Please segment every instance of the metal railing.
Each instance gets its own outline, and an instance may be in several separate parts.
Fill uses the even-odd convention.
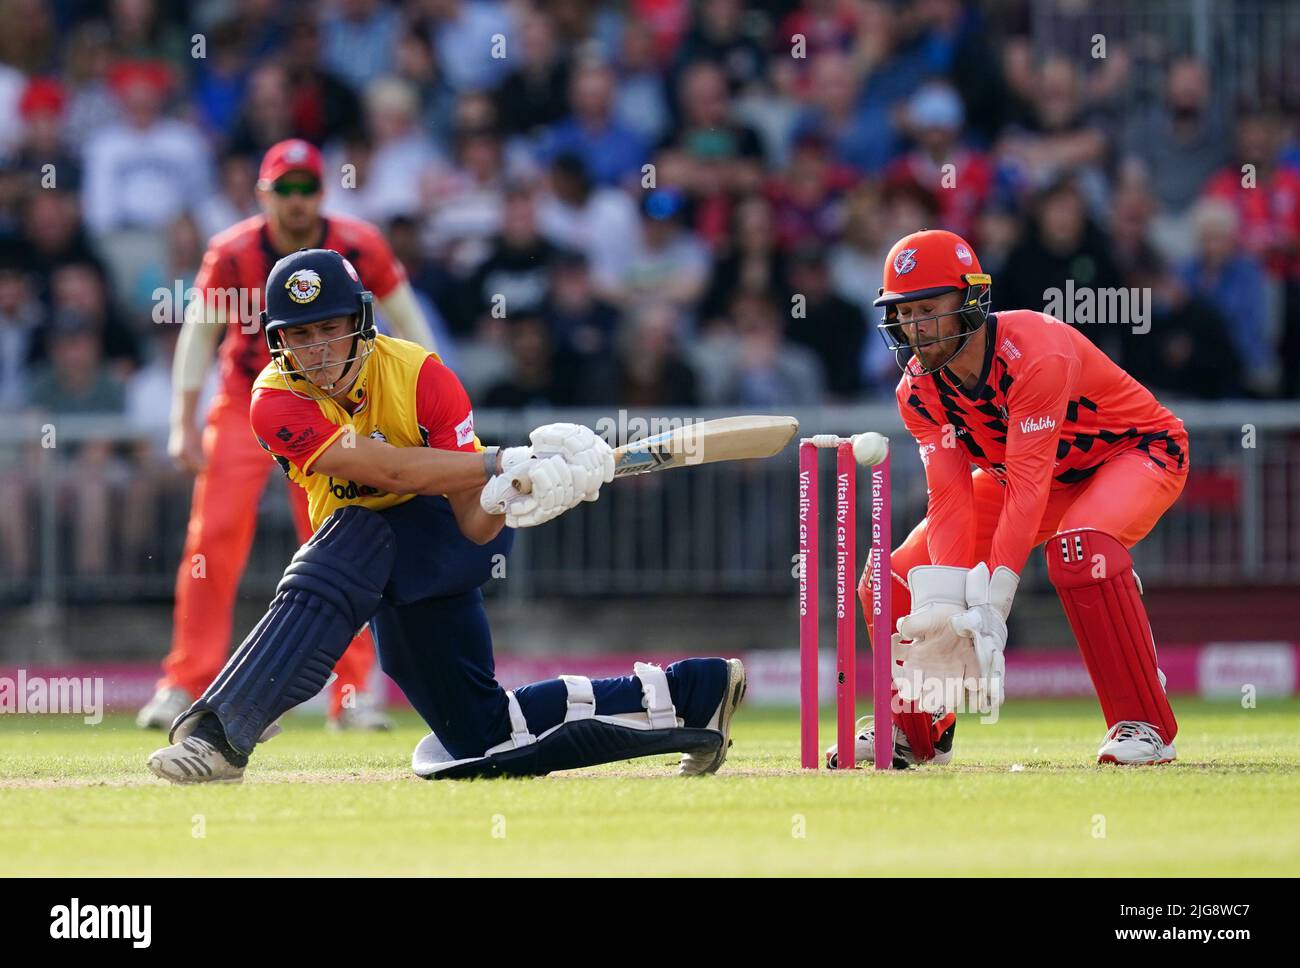
[[[1300,102],[1300,64],[1293,54],[1300,39],[1300,4],[1289,0],[1122,0],[1033,0],[1029,7],[1033,45],[1037,51],[1063,54],[1079,63],[1090,63],[1098,34],[1105,37],[1108,51],[1124,50],[1130,58],[1129,99],[1161,100],[1167,66],[1176,56],[1193,55],[1206,64],[1217,97],[1225,106],[1260,105],[1278,101],[1292,106]]]
[[[794,446],[768,461],[715,464],[622,480],[605,488],[600,500],[541,528],[520,532],[505,581],[491,583],[491,591],[512,598],[624,595],[670,598],[679,595],[745,596],[789,593],[795,566],[796,455]],[[57,447],[41,448],[43,422],[17,422],[0,429],[0,474],[7,479],[9,527],[0,529],[0,543],[13,540],[15,514],[28,544],[26,569],[13,569],[13,549],[1,547],[0,598],[52,607],[71,601],[164,600],[172,595],[189,506],[191,481],[157,463],[142,465],[120,455],[89,475],[79,464],[81,448],[96,441],[128,446],[142,435],[113,421],[63,418],[57,422]],[[1134,552],[1144,582],[1160,585],[1300,584],[1300,408],[1294,404],[1175,405],[1190,432],[1192,471],[1180,501]],[[894,439],[894,533],[900,541],[924,515],[925,488],[921,465],[892,407],[870,406],[796,410],[805,432],[850,434],[870,427]],[[280,474],[274,473],[260,506],[258,533],[241,588],[245,594],[268,598],[297,544]],[[477,412],[478,433],[485,442],[523,442],[531,428],[558,419],[600,427],[644,416],[650,429],[677,419],[701,419],[723,413],[656,414],[537,410]],[[106,558],[91,572],[83,567],[85,495],[98,495],[104,489]],[[1025,575],[1027,588],[1043,586],[1041,555],[1033,555]],[[830,494],[831,470],[827,467],[822,492]]]

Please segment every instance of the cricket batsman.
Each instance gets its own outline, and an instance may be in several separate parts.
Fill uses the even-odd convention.
[[[433,339],[402,268],[376,227],[357,219],[320,216],[323,171],[320,152],[307,141],[292,139],[271,146],[261,164],[257,186],[262,212],[213,237],[194,284],[203,297],[189,304],[174,359],[174,399],[169,450],[180,465],[197,474],[185,545],[177,576],[172,644],[155,694],[136,719],[141,728],[167,728],[217,673],[229,655],[234,598],[254,537],[258,504],[271,467],[249,428],[248,418],[253,382],[270,359],[258,323],[260,292],[272,265],[283,256],[310,245],[343,253],[372,283],[383,319],[402,337],[432,350]],[[387,728],[388,720],[364,692],[375,658],[369,634],[363,632],[340,659],[329,707],[329,723],[341,728]],[[195,420],[200,392],[218,337],[225,334],[220,346],[220,388],[200,433]],[[305,496],[291,487],[290,502],[300,543],[311,534]]]
[[[1097,694],[1107,728],[1097,761],[1112,764],[1160,764],[1174,760],[1176,727],[1129,550],[1148,534],[1182,491],[1188,472],[1188,439],[1182,422],[1076,329],[1040,311],[1018,310],[989,314],[991,281],[968,243],[951,232],[927,229],[900,239],[887,255],[878,305],[885,311],[880,329],[904,370],[895,395],[905,425],[918,444],[927,482],[927,515],[893,553],[895,698],[893,714],[895,765],[951,761],[956,705],[974,700],[983,711],[1001,704],[1007,622],[1028,553],[1043,544],[1048,569]],[[857,735],[857,758],[871,758],[873,725]],[[865,571],[858,590],[870,626],[870,586]]]
[[[350,261],[332,250],[303,249],[278,261],[269,274],[261,323],[271,360],[254,382],[249,415],[254,434],[292,481],[306,492],[314,533],[289,564],[266,614],[203,693],[171,726],[170,742],[147,760],[152,773],[176,783],[241,780],[256,743],[275,734],[280,715],[318,693],[356,632],[369,623],[382,669],[397,683],[432,732],[413,751],[412,769],[424,778],[525,776],[668,752],[681,753],[681,774],[713,774],[726,759],[732,715],[745,694],[745,673],[738,659],[692,658],[662,668],[637,662],[631,676],[597,680],[569,675],[505,691],[495,680],[491,639],[480,587],[510,549],[515,528],[537,526],[589,500],[614,476],[614,451],[588,428],[561,423],[534,429],[529,447],[485,448],[477,438],[467,392],[436,354],[412,342],[375,334],[372,294]]]

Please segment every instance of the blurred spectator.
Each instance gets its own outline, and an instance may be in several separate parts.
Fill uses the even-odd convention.
[[[654,38],[645,22],[631,19],[624,26],[618,64],[618,79],[615,106],[615,119],[622,126],[634,131],[648,144],[657,143],[665,137],[673,120],[670,108],[665,79],[655,60]]]
[[[713,263],[711,274],[700,308],[701,318],[705,322],[727,314],[732,297],[738,292],[784,292],[787,288],[785,254],[777,248],[773,222],[772,206],[763,196],[755,194],[743,198],[736,206],[733,213],[734,228],[730,234],[730,244]]]
[[[1134,284],[1152,292],[1152,315],[1150,332],[1142,335],[1134,334],[1126,346],[1125,367],[1133,377],[1158,395],[1215,399],[1239,395],[1242,391],[1239,362],[1220,316],[1212,304],[1191,295],[1174,273],[1159,263],[1150,263],[1131,270]]]
[[[444,363],[454,370],[457,364],[455,343],[439,306],[447,304],[452,280],[440,264],[427,256],[421,243],[419,224],[411,217],[399,216],[388,223],[385,234],[395,257],[405,270],[424,318],[428,321],[439,355]]]
[[[19,166],[40,179],[43,188],[51,187],[45,166],[50,165],[54,184],[76,189],[81,183],[81,164],[65,144],[63,122],[66,105],[66,93],[61,83],[52,78],[35,78],[28,83],[20,100],[19,107],[25,126],[24,136],[18,159]]]
[[[118,54],[130,59],[167,61],[176,68],[185,68],[191,60],[189,39],[181,28],[165,19],[160,13],[157,0],[112,0],[107,5],[112,43]]]
[[[499,135],[489,127],[469,127],[458,130],[455,140],[453,166],[433,169],[427,176],[425,192],[432,210],[428,223],[427,243],[450,268],[477,266],[486,257],[490,239],[500,231],[506,184],[502,144]]]
[[[658,189],[645,195],[642,206],[641,230],[624,276],[622,296],[626,305],[634,306],[648,302],[670,302],[683,311],[694,306],[702,295],[707,281],[710,261],[707,249],[685,228],[684,209],[686,199],[679,190]]]
[[[561,54],[552,21],[541,9],[533,8],[525,13],[520,30],[517,56],[511,61],[517,65],[505,78],[495,93],[501,125],[504,131],[511,135],[534,135],[537,129],[558,122],[567,115],[568,66]]]
[[[21,410],[26,402],[29,363],[34,353],[36,335],[44,321],[44,311],[35,294],[29,259],[24,246],[16,241],[0,242],[0,412],[11,413]]]
[[[818,244],[804,244],[791,255],[790,286],[797,303],[791,306],[786,320],[785,335],[792,342],[812,350],[820,360],[829,393],[839,402],[850,402],[859,396],[862,387],[861,362],[867,331],[867,319],[859,308],[834,292],[827,266],[827,252]]]
[[[1042,312],[1049,297],[1046,290],[1053,289],[1062,294],[1119,287],[1124,283],[1119,270],[1111,258],[1108,237],[1088,217],[1083,197],[1077,185],[1068,178],[1056,182],[1041,192],[1036,201],[1033,223],[1027,234],[1010,254],[993,288],[994,309],[1027,309]],[[1118,357],[1124,340],[1116,325],[1090,325],[1081,328],[1083,333],[1113,356]]]
[[[831,159],[826,141],[815,133],[804,133],[796,142],[789,167],[768,183],[767,193],[774,206],[775,233],[780,246],[787,250],[804,241],[831,240],[838,235],[843,222],[842,197],[856,182],[854,174]]]
[[[490,89],[498,84],[512,65],[513,52],[507,47],[505,56],[492,56],[497,35],[510,39],[517,37],[508,7],[497,0],[425,0],[422,7],[430,15],[429,34],[447,83],[455,91]]]
[[[1031,114],[1004,133],[996,149],[1000,165],[1006,169],[1006,175],[1020,192],[1032,193],[1052,181],[1068,175],[1079,179],[1079,187],[1092,210],[1100,210],[1105,200],[1105,180],[1100,168],[1106,156],[1107,144],[1097,119],[1089,113],[1083,98],[1081,77],[1077,65],[1062,57],[1047,57],[1035,73],[1033,82]]]
[[[323,59],[327,68],[356,89],[363,89],[391,68],[397,36],[401,26],[399,13],[382,0],[339,0],[333,11],[325,14],[321,27]]]
[[[214,134],[220,134],[230,129],[236,121],[244,95],[251,63],[238,20],[228,19],[215,24],[208,33],[210,48],[206,57],[197,60],[195,66],[196,75],[193,94],[200,116],[207,131]],[[297,44],[299,40],[296,27],[289,32],[290,44]],[[311,42],[316,43],[314,33]]]
[[[65,129],[73,137],[70,143],[82,148],[91,142],[100,129],[118,119],[121,113],[118,99],[113,96],[108,80],[112,57],[112,49],[107,27],[100,21],[87,21],[72,29],[68,39],[64,59],[64,79],[70,99],[65,118]]]
[[[124,121],[107,126],[87,144],[83,202],[85,222],[93,235],[102,236],[122,228],[158,229],[170,222],[195,200],[206,196],[210,188],[208,150],[199,131],[187,122],[163,117],[160,110],[171,78],[164,66],[157,63],[126,63],[114,72],[114,87],[123,107]]]
[[[1279,279],[1300,274],[1300,173],[1278,165],[1279,144],[1277,120],[1270,112],[1258,111],[1240,117],[1236,131],[1236,157],[1234,162],[1211,178],[1203,191],[1207,197],[1225,199],[1235,208],[1239,219],[1238,242],[1250,253],[1263,261],[1270,273]]]
[[[805,58],[810,62],[825,52],[848,52],[853,49],[859,35],[859,17],[862,12],[836,0],[807,0],[786,15],[777,28],[773,46],[774,57],[790,57],[798,44],[805,53]]]
[[[507,322],[507,343],[513,364],[512,374],[508,380],[494,386],[483,395],[483,404],[492,407],[566,406],[575,404],[575,396],[589,375],[578,370],[571,354],[556,344],[544,320],[537,316],[525,314]]]
[[[453,326],[458,333],[466,333],[477,323],[481,328],[487,321],[538,315],[543,311],[549,295],[550,273],[559,252],[538,233],[534,189],[517,185],[506,195],[500,236],[494,240],[488,255],[472,276],[466,290],[466,303]]]
[[[5,26],[0,38],[0,62],[27,74],[49,69],[55,61],[57,36],[54,22],[55,6],[43,0],[5,0],[0,6],[0,22]]]
[[[574,154],[560,154],[551,166],[547,189],[538,201],[538,218],[540,230],[553,244],[581,252],[586,256],[596,290],[605,298],[619,299],[634,253],[638,250],[641,227],[636,205],[626,193],[616,189],[593,185],[583,161]]]
[[[677,310],[671,303],[646,303],[634,312],[631,324],[623,332],[617,359],[616,387],[618,395],[615,402],[624,407],[660,408],[695,406],[698,402],[695,375],[681,352],[679,337],[681,325]]]
[[[397,214],[411,215],[420,209],[420,185],[423,176],[439,158],[431,138],[419,127],[419,101],[416,91],[407,82],[391,77],[384,77],[372,83],[365,93],[366,118],[371,144],[367,190],[368,220],[383,221]]]
[[[693,164],[692,188],[697,208],[696,223],[705,239],[715,240],[719,231],[725,231],[731,193],[742,194],[760,189],[763,177],[761,145],[757,135],[749,128],[731,119],[726,76],[718,64],[701,62],[684,67],[677,90],[678,108],[682,120],[664,146],[682,152]],[[706,198],[715,209],[707,213],[699,211]]]
[[[905,113],[906,129],[916,147],[890,164],[886,172],[886,180],[894,184],[909,182],[932,194],[938,202],[938,226],[954,232],[977,244],[976,221],[992,190],[993,170],[988,159],[982,152],[965,147],[960,142],[964,119],[962,101],[950,85],[936,82],[922,87],[907,102]]]
[[[1212,102],[1210,79],[1204,64],[1194,57],[1180,57],[1168,66],[1163,102],[1128,114],[1124,136],[1124,152],[1141,160],[1147,170],[1151,190],[1169,215],[1182,215],[1196,199],[1208,179],[1230,160],[1229,131],[1220,108]]]
[[[891,395],[899,377],[899,370],[882,337],[875,328],[882,312],[873,305],[882,285],[884,261],[896,238],[890,231],[884,194],[873,185],[863,184],[846,199],[846,222],[842,239],[827,253],[827,264],[832,288],[838,296],[855,306],[862,315],[866,331],[857,365],[861,381],[868,397]],[[929,224],[928,219],[921,218],[915,224]],[[894,197],[900,197],[905,193],[895,190]]]
[[[741,293],[733,300],[730,312],[736,331],[735,357],[722,393],[723,400],[730,404],[762,410],[773,407],[819,403],[823,398],[824,388],[822,371],[816,355],[805,347],[785,341],[780,312],[770,296],[763,293]]]
[[[272,62],[260,64],[250,75],[239,116],[227,139],[228,150],[233,153],[260,158],[272,145],[284,140],[299,136],[294,124],[292,95],[287,71],[282,64]]]
[[[257,214],[259,210],[254,189],[257,176],[257,162],[253,157],[228,152],[219,159],[215,191],[197,203],[195,214],[200,234],[205,240],[244,219]]]
[[[355,136],[360,130],[361,106],[355,91],[363,86],[352,77],[330,69],[326,64],[333,49],[328,40],[322,48],[322,36],[314,13],[297,17],[289,26],[283,58],[288,84],[292,128],[298,136],[320,146],[337,139]],[[387,72],[395,59],[391,53],[376,67],[366,66],[367,79]],[[349,65],[356,66],[356,53],[349,35],[345,60]]]
[[[799,74],[794,61],[787,57],[775,57],[770,60],[767,84],[762,87],[754,87],[738,96],[735,101],[734,114],[736,120],[748,126],[760,136],[767,167],[773,171],[786,168],[795,133],[804,116],[805,108],[798,91]]]
[[[613,351],[613,343],[619,321],[618,311],[613,305],[600,299],[595,288],[587,258],[581,252],[561,251],[555,261],[545,316],[552,332],[559,344],[585,360],[588,365],[611,358]]]
[[[441,153],[451,154],[449,135],[454,130],[453,115],[457,96],[447,85],[441,73],[428,38],[423,32],[408,30],[398,38],[393,74],[418,90],[421,103],[421,128],[433,138]]]
[[[155,324],[180,326],[183,315],[183,303],[179,304],[175,297],[176,290],[184,294],[193,284],[203,257],[205,238],[201,236],[195,219],[185,212],[167,227],[164,257],[160,262],[144,264],[131,282],[130,288],[123,295],[123,301],[133,316],[151,318]],[[161,319],[157,314],[161,305],[158,296],[159,289],[169,294],[170,317]]]
[[[1260,395],[1269,395],[1277,386],[1278,362],[1268,307],[1266,276],[1259,262],[1237,245],[1238,221],[1236,211],[1227,201],[1207,198],[1197,205],[1193,214],[1196,236],[1197,255],[1182,268],[1181,281],[1191,295],[1205,299],[1216,307],[1222,319],[1228,322],[1227,334],[1241,363],[1245,386]]]
[[[138,337],[118,316],[108,296],[105,279],[96,266],[89,263],[69,263],[56,268],[50,276],[51,310],[56,319],[75,319],[78,337],[82,329],[87,329],[97,337],[99,345],[96,357],[96,365],[105,360],[119,379],[123,378],[141,361],[142,353]],[[51,360],[53,340],[57,334],[49,330],[42,330],[36,351],[37,360]]]
[[[647,145],[636,132],[624,127],[617,120],[614,112],[615,74],[606,62],[588,59],[579,63],[574,70],[570,81],[569,100],[572,112],[567,118],[548,127],[541,134],[537,150],[540,159],[548,164],[562,153],[575,154],[583,160],[594,182],[603,185],[639,182],[641,167],[648,159]]]
[[[63,188],[32,191],[28,197],[23,220],[23,241],[30,247],[33,269],[37,276],[38,293],[42,299],[48,299],[51,275],[61,266],[73,263],[93,265],[102,280],[107,280],[107,270],[92,247],[82,225],[77,193]]]
[[[101,341],[94,320],[72,309],[55,313],[48,335],[48,363],[37,368],[32,377],[30,403],[39,414],[55,417],[67,415],[122,415],[125,406],[123,387],[101,360]],[[60,497],[68,517],[75,522],[75,561],[78,574],[97,575],[107,572],[109,544],[109,509],[112,501],[109,476],[110,444],[100,441],[69,445],[58,443],[56,423],[55,448],[67,460],[62,466]]]
[[[812,106],[799,121],[799,133],[814,136],[828,143],[836,160],[857,170],[873,174],[881,171],[895,153],[896,145],[894,127],[887,107],[879,103],[870,104],[862,99],[861,75],[853,59],[844,54],[829,52],[818,56],[812,65],[809,98]]]
[[[693,64],[706,61],[716,64],[723,70],[730,93],[734,94],[758,80],[764,74],[765,56],[763,48],[745,29],[745,9],[740,0],[701,0],[695,7],[693,23],[677,50],[675,69],[679,73]]]

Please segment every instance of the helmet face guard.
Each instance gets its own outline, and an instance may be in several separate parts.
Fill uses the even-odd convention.
[[[354,328],[344,335],[290,347],[285,344],[283,330],[293,327],[307,325],[333,318],[340,314],[331,313],[317,318],[297,318],[289,320],[272,320],[264,309],[261,315],[261,322],[273,363],[285,379],[287,388],[297,397],[312,400],[331,399],[347,393],[358,379],[373,348],[376,333],[372,293],[363,290],[357,294],[358,306],[352,317]],[[345,359],[308,366],[302,364],[297,354],[317,347],[326,347],[343,340],[352,340]],[[323,370],[340,365],[344,368],[338,380],[331,384],[319,385],[311,378]]]
[[[943,368],[963,349],[971,335],[986,324],[991,304],[991,277],[983,273],[965,273],[961,278],[965,286],[964,291],[956,286],[941,286],[908,292],[886,294],[882,287],[875,304],[884,308],[882,320],[877,328],[900,368],[905,371],[913,357],[922,372],[928,374]],[[958,291],[963,291],[962,303],[958,309],[949,312],[910,318],[905,323],[898,317],[897,304],[931,298]],[[962,324],[962,330],[951,336],[938,336],[913,345],[903,333],[903,326],[919,324],[931,320],[940,320],[949,316],[957,316]],[[933,346],[954,341],[961,341],[943,364],[932,367],[924,367],[915,351],[919,348]]]

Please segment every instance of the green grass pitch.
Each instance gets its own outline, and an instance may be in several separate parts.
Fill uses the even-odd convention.
[[[1101,768],[1091,759],[1105,729],[1094,702],[1011,701],[995,726],[965,717],[959,724],[953,765],[900,772],[804,773],[797,768],[797,717],[793,710],[741,709],[736,721],[731,756],[717,777],[689,779],[673,776],[673,758],[659,757],[532,780],[425,783],[409,773],[409,754],[425,730],[413,715],[404,715],[396,733],[332,735],[311,716],[288,717],[286,732],[258,749],[243,785],[171,787],[149,775],[142,764],[162,736],[138,731],[124,715],[90,728],[74,717],[0,716],[0,875],[206,875],[669,874],[1016,875],[1300,875],[1300,700],[1261,700],[1257,708],[1184,699],[1174,702],[1181,723],[1178,764],[1156,768]],[[827,717],[821,735],[829,743],[834,727]]]

